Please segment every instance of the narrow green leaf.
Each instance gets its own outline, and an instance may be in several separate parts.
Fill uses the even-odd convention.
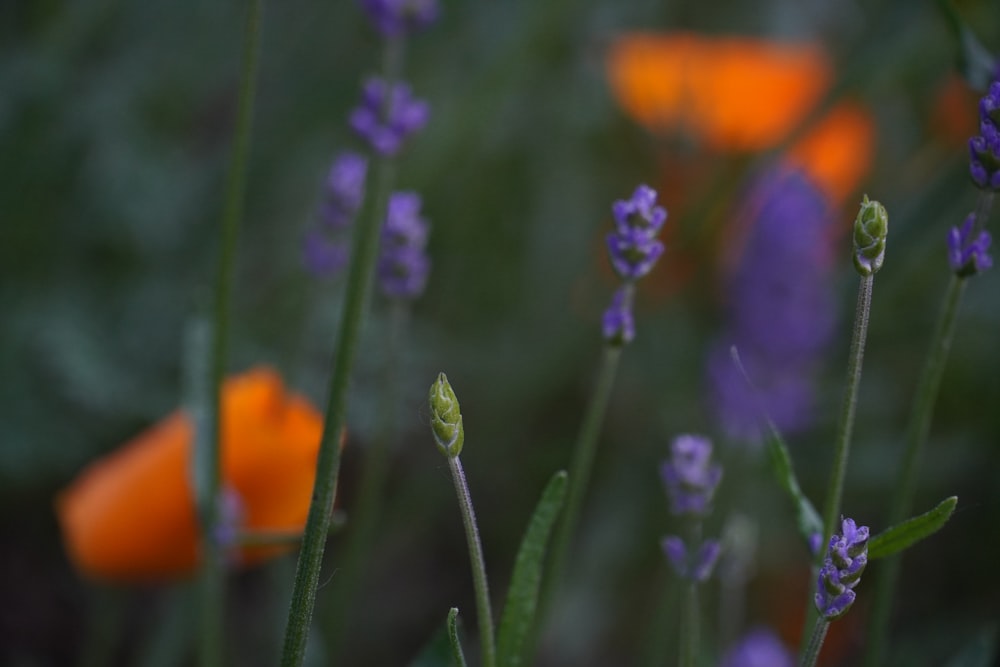
[[[768,450],[771,458],[772,469],[779,484],[786,492],[794,505],[798,530],[808,546],[816,534],[823,535],[823,524],[819,514],[810,501],[801,490],[795,475],[790,455],[786,444],[772,421],[767,419],[770,435],[767,441]]]
[[[902,522],[889,528],[870,539],[868,547],[868,556],[870,560],[891,556],[928,537],[942,528],[950,518],[957,504],[957,495],[947,498],[930,511]]]
[[[458,609],[454,607],[450,609],[447,619],[447,631],[452,653],[452,659],[454,667],[466,667],[467,665],[462,648],[458,632],[457,623]]]
[[[534,621],[542,572],[545,550],[552,528],[565,499],[568,473],[559,470],[551,479],[546,487],[531,519],[517,555],[498,635],[498,666],[503,667],[515,667],[522,664],[525,642]]]

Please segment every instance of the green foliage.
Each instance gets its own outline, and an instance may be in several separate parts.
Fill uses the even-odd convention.
[[[870,559],[884,558],[899,553],[940,530],[950,518],[957,504],[958,496],[950,496],[926,513],[916,516],[889,528],[869,540],[868,554]]]
[[[518,552],[498,633],[498,666],[503,667],[514,667],[523,664],[525,642],[531,632],[536,610],[547,541],[565,498],[568,477],[566,471],[558,471],[549,481],[531,518]]]

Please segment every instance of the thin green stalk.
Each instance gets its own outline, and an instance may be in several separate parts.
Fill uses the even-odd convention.
[[[801,667],[815,667],[826,635],[829,628],[830,622],[825,618],[818,618],[801,662]]]
[[[889,525],[894,525],[905,519],[910,510],[916,485],[920,455],[929,433],[933,411],[955,330],[958,310],[967,280],[953,274],[944,297],[942,308],[932,339],[931,347],[921,374],[906,433],[906,443],[890,509]],[[872,618],[864,664],[869,667],[882,665],[893,597],[899,575],[901,555],[887,558],[878,570]]]
[[[874,275],[862,276],[859,286],[854,327],[848,360],[847,381],[834,449],[834,461],[824,508],[824,538],[820,545],[828,544],[840,515],[843,488],[855,415],[858,389],[862,372],[863,358],[869,320]],[[825,551],[821,548],[817,556],[817,563],[821,562]]]
[[[680,636],[680,656],[679,663],[680,667],[696,667],[698,660],[699,644],[700,640],[699,633],[700,626],[699,619],[700,607],[699,609],[698,583],[690,580],[686,583],[685,600],[685,610],[681,617]]]
[[[394,162],[383,155],[375,160],[375,193],[369,210],[372,215],[362,218],[355,232],[346,287],[346,295],[338,333],[325,416],[324,428],[319,448],[313,496],[297,567],[282,655],[282,667],[299,667],[303,662],[333,503],[340,463],[340,434],[344,428],[348,385],[373,281],[373,273],[378,247],[378,232],[385,217],[394,175]],[[401,60],[401,44],[397,39],[387,43],[386,78],[390,81],[396,80]]]
[[[351,607],[366,573],[366,567],[382,507],[382,498],[388,466],[388,450],[396,436],[397,424],[395,409],[399,395],[398,370],[409,312],[409,303],[395,298],[389,306],[389,334],[386,345],[378,413],[382,415],[377,432],[363,464],[360,483],[344,547],[343,565],[339,568],[343,573],[331,598],[328,628],[329,646],[340,647],[349,628]]]
[[[496,667],[496,656],[494,627],[483,553],[478,527],[467,482],[459,456],[447,456],[458,499],[466,534],[472,572],[477,608],[478,621],[483,657],[482,661],[483,667]]]
[[[218,517],[217,500],[221,483],[221,390],[227,362],[230,305],[235,268],[235,255],[240,223],[243,215],[247,176],[247,169],[257,76],[262,0],[251,0],[245,27],[242,72],[238,101],[234,140],[221,225],[221,233],[215,290],[215,299],[209,367],[209,399],[205,419],[207,441],[197,448],[200,456],[196,463],[201,484],[197,500],[201,526],[203,563],[199,577],[199,607],[201,616],[199,626],[199,663],[205,667],[215,667],[223,663],[222,646],[225,587],[222,557],[214,538]]]
[[[571,540],[575,534],[597,447],[598,440],[616,375],[622,351],[622,347],[607,345],[605,349],[601,368],[575,446],[569,474],[569,489],[564,513],[559,525],[540,603],[539,628],[543,625],[545,615],[561,579]]]

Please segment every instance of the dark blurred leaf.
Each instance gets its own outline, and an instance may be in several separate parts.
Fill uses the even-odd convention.
[[[994,625],[980,633],[963,647],[958,654],[947,663],[947,667],[994,667],[997,663],[993,660],[997,652],[997,627]]]
[[[980,41],[954,8],[948,0],[939,0],[937,4],[946,17],[947,21],[959,44],[958,67],[961,73],[976,90],[985,90],[996,76],[998,60]]]

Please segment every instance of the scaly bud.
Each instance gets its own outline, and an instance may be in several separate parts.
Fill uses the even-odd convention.
[[[464,429],[458,400],[444,373],[440,373],[437,379],[431,386],[429,394],[429,404],[431,416],[431,427],[437,445],[443,454],[451,459],[460,455],[464,442]]]
[[[880,269],[884,261],[885,245],[888,229],[888,217],[885,207],[877,201],[871,201],[865,194],[854,225],[854,263],[857,270],[862,276],[870,276]]]

